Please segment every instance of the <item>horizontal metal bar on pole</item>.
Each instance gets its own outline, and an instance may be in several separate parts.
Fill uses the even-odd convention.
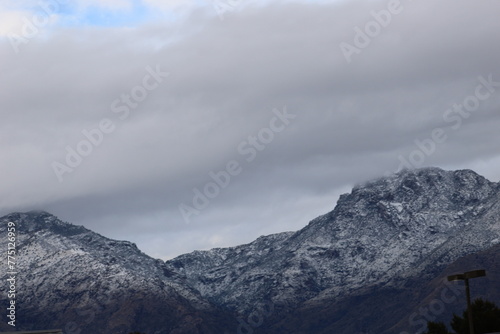
[[[482,277],[486,276],[486,271],[484,270],[473,270],[475,271],[471,271],[464,273],[464,276],[467,278],[473,278]]]

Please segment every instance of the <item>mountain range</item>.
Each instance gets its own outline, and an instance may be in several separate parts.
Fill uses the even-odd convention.
[[[445,171],[436,167],[405,171],[355,186],[349,194],[341,195],[333,211],[315,219],[299,231],[263,236],[249,244],[189,253],[165,262],[145,255],[131,242],[111,240],[82,227],[63,222],[47,212],[13,213],[0,218],[0,236],[7,236],[7,222],[15,222],[17,230],[17,282],[18,324],[20,329],[63,328],[66,333],[126,333],[135,330],[149,334],[178,333],[311,333],[357,334],[364,333],[417,333],[423,330],[428,320],[449,321],[453,312],[460,313],[465,305],[463,286],[446,282],[446,275],[480,268],[487,270],[487,276],[478,284],[471,282],[474,295],[500,302],[499,280],[500,266],[496,260],[500,251],[500,184],[490,181],[470,170]],[[8,305],[6,284],[0,287],[2,307]],[[13,330],[2,321],[0,329]]]

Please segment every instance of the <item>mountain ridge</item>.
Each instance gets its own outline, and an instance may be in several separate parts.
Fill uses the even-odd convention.
[[[348,284],[350,289],[370,284],[387,283],[384,276],[387,271],[396,270],[391,279],[398,277],[419,263],[425,265],[427,255],[436,254],[432,261],[439,260],[445,263],[457,258],[460,254],[451,254],[449,248],[440,252],[439,249],[457,229],[464,230],[470,217],[477,217],[484,214],[485,207],[473,204],[479,201],[488,203],[493,207],[492,201],[498,202],[498,185],[469,170],[446,172],[436,167],[412,171],[405,170],[393,176],[382,178],[354,187],[351,193],[342,195],[332,211],[311,221],[305,228],[291,234],[282,241],[277,251],[267,255],[265,260],[242,258],[240,262],[264,262],[258,268],[248,269],[243,274],[248,276],[245,283],[240,281],[247,291],[254,281],[252,277],[258,275],[271,281],[266,287],[261,284],[249,293],[248,300],[272,298],[265,293],[276,286],[278,280],[282,288],[280,296],[285,296],[290,281],[297,285],[310,286],[308,293],[318,289],[324,294],[330,286],[335,286],[337,297],[343,294],[338,284]],[[221,286],[232,273],[216,266],[210,273],[195,269],[190,271],[201,273],[190,278],[196,288],[210,298],[225,298],[217,292],[235,289],[228,284]],[[298,303],[303,301],[304,292],[295,301],[293,296],[284,301],[280,298],[275,298],[276,302]],[[166,262],[181,267],[180,261],[186,259],[188,254]],[[226,299],[226,304],[237,309],[238,298]],[[328,265],[329,261],[342,262],[333,273]],[[205,279],[216,282],[217,289],[211,289],[214,283],[204,284]],[[466,242],[470,252],[477,250],[470,242]],[[249,305],[240,305],[240,310],[249,311]],[[365,261],[359,266],[349,264],[360,260]],[[287,270],[291,271],[290,277],[281,277]],[[310,271],[309,277],[302,279],[296,276],[304,277],[306,270]],[[266,270],[266,262],[272,262],[273,267]],[[197,254],[189,260],[196,264]],[[424,269],[417,266],[413,271],[418,272]],[[203,262],[211,251],[205,251]],[[385,252],[373,256],[380,249]],[[237,279],[225,283],[236,284]],[[301,253],[299,257],[292,256],[297,252]],[[281,267],[276,268],[276,263],[282,263]],[[442,189],[435,186],[438,181]],[[488,239],[488,235],[482,235],[483,239]],[[366,262],[374,264],[367,267]],[[456,210],[459,206],[465,210]],[[240,295],[237,290],[233,295]],[[405,251],[409,246],[411,251]],[[321,262],[318,258],[327,260]]]
[[[24,314],[33,323],[54,324],[40,311],[48,301],[56,304],[62,323],[78,318],[82,330],[95,332],[98,324],[111,333],[120,333],[131,328],[151,333],[219,333],[238,329],[242,319],[248,319],[265,305],[273,306],[255,329],[270,333],[324,333],[333,330],[338,333],[353,334],[353,321],[360,332],[374,325],[380,333],[394,327],[403,330],[405,322],[371,316],[369,308],[359,305],[360,300],[375,306],[376,298],[384,299],[384,291],[395,296],[408,296],[408,284],[421,285],[416,278],[430,281],[449,265],[468,255],[489,249],[500,243],[500,183],[492,182],[470,170],[445,171],[436,167],[414,170],[407,170],[355,186],[350,193],[341,195],[333,210],[313,220],[300,230],[263,236],[245,245],[187,253],[166,261],[151,258],[139,250],[134,243],[109,239],[80,226],[65,223],[45,211],[11,214],[0,218],[0,234],[5,234],[5,221],[16,220],[20,233],[20,267],[24,273],[19,287],[24,293],[20,300],[31,314]],[[76,310],[90,307],[94,315],[100,314],[108,322],[92,323],[82,321]],[[390,309],[398,314],[411,307],[398,300],[400,306]],[[359,314],[352,313],[343,306],[364,310]],[[302,320],[291,328],[287,323],[296,323],[296,319]]]
[[[48,327],[66,328],[67,331],[122,333],[133,326],[149,332],[154,328],[160,328],[160,333],[174,333],[183,327],[185,331],[196,333],[218,333],[223,327],[216,324],[209,324],[202,319],[217,319],[223,323],[231,323],[232,319],[216,307],[208,302],[173,273],[168,271],[162,260],[154,259],[139,251],[135,244],[127,241],[117,241],[102,236],[85,228],[66,223],[47,213],[34,213],[13,213],[0,218],[0,233],[5,234],[8,220],[16,222],[17,236],[17,271],[19,272],[17,282],[19,313],[18,318],[23,320],[26,330],[37,329],[33,325]],[[164,313],[164,320],[158,319],[155,308]],[[97,316],[106,319],[106,323],[96,322]],[[155,315],[155,321],[148,314],[144,314],[145,310]],[[141,319],[134,317],[130,318],[131,313],[135,313],[137,317],[142,314]],[[0,291],[4,293],[5,287],[1,286]]]

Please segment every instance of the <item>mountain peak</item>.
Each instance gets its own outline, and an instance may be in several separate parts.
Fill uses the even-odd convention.
[[[350,195],[359,198],[363,197],[364,199],[380,201],[415,202],[418,198],[425,197],[431,199],[456,201],[479,200],[487,199],[497,192],[498,188],[498,184],[491,182],[473,171],[469,170],[446,171],[439,168],[432,167],[412,170],[404,170],[387,177],[383,177],[354,187]]]
[[[91,231],[82,226],[75,225],[62,221],[55,216],[45,211],[39,210],[32,210],[34,211],[22,212],[15,212],[0,218],[0,221],[12,221],[16,222],[16,227],[18,231],[26,233],[33,233],[44,230],[53,232],[54,233],[67,236],[78,234],[91,232]]]
[[[424,167],[426,168],[412,169],[405,169],[391,175],[375,179],[355,186],[353,190],[363,188],[376,187],[374,188],[385,187],[390,188],[397,187],[409,180],[415,180],[432,186],[444,180],[452,180],[463,183],[492,183],[482,176],[471,170],[467,169],[461,170],[449,171],[436,167]]]
[[[375,223],[392,226],[405,233],[409,232],[418,234],[428,232],[440,231],[444,232],[462,225],[466,221],[484,212],[488,206],[493,204],[498,196],[499,185],[488,180],[474,172],[469,170],[446,171],[438,168],[423,168],[425,169],[405,170],[390,176],[377,179],[354,187],[351,193],[341,195],[335,209],[327,215],[328,220],[316,223],[324,224],[328,221],[347,220],[358,226],[361,222],[370,225]]]

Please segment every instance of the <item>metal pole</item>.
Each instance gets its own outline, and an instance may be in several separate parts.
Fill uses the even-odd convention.
[[[474,334],[474,328],[473,323],[472,310],[470,294],[469,279],[467,278],[464,279],[465,283],[466,292],[467,304],[467,308],[469,327],[469,332],[470,334]]]

